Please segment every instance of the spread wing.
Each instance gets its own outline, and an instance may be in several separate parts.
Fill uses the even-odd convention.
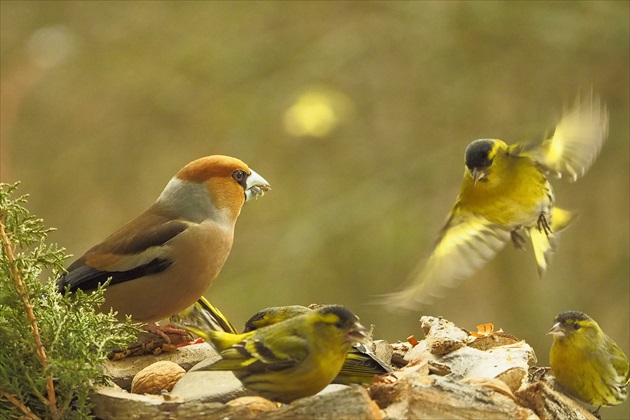
[[[552,136],[546,140],[539,146],[534,148],[529,152],[524,152],[535,160],[545,169],[559,178],[566,175],[572,182],[585,174],[595,160],[608,134],[609,119],[607,109],[600,99],[591,93],[585,98],[578,97],[574,106],[565,113],[557,125]]]
[[[394,309],[420,310],[424,305],[432,304],[434,298],[443,296],[444,287],[454,287],[462,280],[472,275],[496,255],[510,238],[510,231],[492,223],[484,218],[468,215],[459,215],[457,205],[453,211],[433,252],[426,263],[422,262],[417,266],[407,284],[403,290],[385,296],[385,304]]]

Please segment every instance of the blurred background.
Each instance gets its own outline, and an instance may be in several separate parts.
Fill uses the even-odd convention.
[[[59,230],[50,238],[77,256],[147,208],[178,169],[203,155],[224,154],[241,158],[269,181],[274,189],[258,201],[246,203],[239,220],[233,250],[221,274],[205,295],[238,326],[264,306],[337,302],[351,307],[365,324],[376,324],[375,337],[393,341],[422,336],[418,321],[421,315],[442,316],[469,330],[486,321],[534,345],[540,364],[547,366],[551,338],[545,335],[557,313],[571,308],[587,312],[629,354],[630,293],[629,242],[629,2],[365,2],[1,2],[1,181],[22,181],[21,192],[31,194],[29,209]],[[429,255],[435,238],[460,189],[464,150],[472,139],[492,137],[511,142],[539,140],[552,129],[565,106],[591,87],[602,96],[610,111],[610,137],[594,167],[578,183],[554,182],[558,205],[579,211],[580,217],[561,237],[560,247],[544,280],[538,279],[533,253],[507,248],[485,268],[423,313],[391,314],[381,307],[368,304],[378,295],[396,290],[418,262]],[[605,418],[629,417],[628,404],[601,412]]]

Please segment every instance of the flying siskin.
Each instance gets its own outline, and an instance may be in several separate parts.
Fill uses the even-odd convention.
[[[628,358],[613,340],[601,330],[597,322],[584,313],[575,311],[567,311],[558,315],[555,319],[555,323],[548,334],[553,335],[553,342],[550,353],[550,360],[551,368],[559,384],[571,394],[583,401],[596,407],[616,405],[622,403],[627,397],[629,381],[629,365]]]
[[[449,215],[431,256],[426,263],[419,263],[405,289],[385,296],[384,303],[393,308],[415,310],[432,303],[434,298],[442,296],[443,287],[455,287],[460,280],[470,277],[501,250],[510,239],[516,248],[522,249],[527,237],[531,239],[540,277],[545,273],[557,244],[556,233],[566,227],[572,219],[572,213],[555,207],[554,192],[547,178],[549,174],[575,181],[591,167],[607,136],[608,126],[608,113],[602,102],[591,94],[587,98],[577,99],[576,104],[563,115],[556,127],[553,135],[538,145],[509,144],[497,139],[479,139],[469,144],[465,152],[465,171],[460,193]]]

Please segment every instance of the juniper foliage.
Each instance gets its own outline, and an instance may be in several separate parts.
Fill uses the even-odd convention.
[[[100,365],[112,348],[124,346],[135,339],[137,329],[128,321],[124,324],[119,323],[112,313],[100,313],[95,311],[104,301],[104,286],[89,294],[80,292],[67,296],[59,294],[54,280],[64,273],[63,262],[67,257],[63,248],[45,242],[47,236],[53,229],[45,227],[42,220],[31,215],[25,207],[27,196],[15,196],[18,184],[0,184],[0,418],[48,418],[59,419],[86,418],[90,416],[89,390],[91,385],[107,381]],[[48,277],[44,282],[39,279],[44,276]]]

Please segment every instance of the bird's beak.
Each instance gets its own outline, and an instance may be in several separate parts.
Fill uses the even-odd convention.
[[[485,178],[487,174],[485,170],[477,168],[475,168],[472,170],[473,182],[474,187],[478,181],[483,179]]]
[[[562,326],[560,322],[554,324],[547,334],[552,336],[561,338],[566,336],[565,330],[563,326]]]
[[[370,337],[368,335],[368,329],[358,322],[356,322],[353,326],[348,332],[347,340],[353,343],[364,343],[368,341]]]
[[[252,169],[251,172],[247,178],[245,193],[245,202],[253,198],[258,198],[259,196],[263,196],[265,192],[270,190],[271,188],[268,182],[261,176]]]

